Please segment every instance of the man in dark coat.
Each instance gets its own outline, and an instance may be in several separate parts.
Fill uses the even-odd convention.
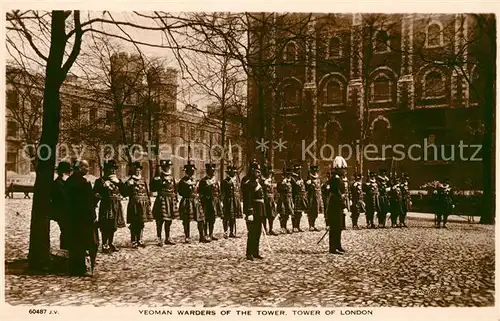
[[[406,218],[407,214],[411,209],[411,197],[409,187],[409,178],[407,174],[402,174],[403,180],[401,184],[400,183],[403,203],[401,215],[399,220],[402,227],[407,227],[406,222]]]
[[[96,201],[95,195],[92,188],[92,184],[85,177],[89,169],[88,161],[82,160],[75,163],[74,173],[66,181],[68,200],[68,219],[69,253],[69,266],[70,274],[76,276],[82,276],[87,275],[87,271],[85,262],[88,255],[91,261],[91,270],[95,265],[95,259],[99,242],[97,230]]]
[[[386,174],[386,169],[380,169],[379,174],[377,180],[379,195],[379,206],[377,214],[378,218],[378,227],[381,228],[385,227],[387,215],[390,209],[390,201],[388,193],[389,193],[390,189],[389,183],[389,179]]]
[[[181,201],[179,207],[179,213],[184,226],[185,240],[186,243],[190,243],[190,221],[196,221],[199,233],[199,241],[204,243],[209,242],[205,237],[204,228],[204,221],[205,217],[199,196],[199,186],[198,181],[193,177],[196,169],[195,165],[188,162],[188,164],[184,165],[184,170],[186,174],[178,183],[178,191],[181,196]]]
[[[365,183],[363,187],[365,203],[366,207],[366,220],[368,228],[375,228],[374,222],[374,218],[375,212],[379,212],[379,193],[377,181],[376,181],[374,172],[369,172],[369,179]]]
[[[284,170],[286,175],[277,187],[279,195],[278,205],[278,209],[280,224],[283,233],[291,234],[291,231],[287,228],[288,218],[294,214],[293,191],[292,193],[293,188],[291,179],[292,173],[291,169],[288,168]]]
[[[236,166],[231,165],[226,168],[227,176],[222,182],[221,185],[221,190],[223,202],[223,218],[224,238],[237,238],[236,233],[236,219],[243,218],[243,215],[241,205],[240,185],[237,178],[236,173]],[[227,233],[229,228],[229,234]]]
[[[222,217],[222,205],[220,185],[215,176],[216,164],[205,164],[206,175],[199,183],[199,192],[205,217],[205,233],[208,241],[217,240],[217,238],[213,235],[215,223],[217,217]]]
[[[116,170],[118,166],[114,160],[108,160],[104,165],[104,176],[96,180],[94,186],[94,192],[98,202],[100,201],[98,220],[102,238],[102,251],[106,253],[119,251],[113,243],[114,235],[118,228],[122,228],[126,226],[123,213],[121,201],[124,190],[124,184],[116,177]]]
[[[440,184],[437,189],[437,207],[436,211],[437,215],[437,228],[441,228],[441,222],[443,222],[442,228],[448,228],[446,227],[448,216],[452,214],[453,210],[455,207],[453,199],[453,195],[454,193],[450,185],[449,179],[445,179]]]
[[[261,183],[264,189],[265,213],[264,228],[266,228],[266,220],[269,226],[269,228],[265,230],[268,231],[268,235],[277,235],[273,230],[273,224],[275,219],[277,215],[277,207],[275,197],[276,192],[275,184],[273,176],[274,170],[270,164],[267,164],[262,167],[262,178]]]
[[[132,248],[136,249],[139,247],[145,247],[145,244],[143,240],[143,234],[145,223],[150,222],[154,220],[151,210],[151,203],[148,185],[142,176],[142,166],[140,162],[134,162],[133,164],[134,174],[125,182],[125,196],[129,196],[129,200],[127,208],[127,221],[130,225]]]
[[[325,213],[321,189],[322,185],[318,173],[319,167],[316,165],[310,165],[309,177],[305,184],[308,196],[308,204],[309,208],[307,213],[309,226],[309,231],[319,231],[315,226],[316,218],[317,220],[318,215]]]
[[[360,173],[356,173],[355,178],[355,182],[351,185],[350,190],[352,198],[351,215],[353,229],[359,229],[358,225],[358,221],[360,213],[365,212],[365,204],[363,200],[363,193],[362,176]]]
[[[263,258],[259,253],[259,247],[262,230],[262,222],[265,218],[264,201],[264,191],[260,182],[260,177],[261,173],[259,164],[255,162],[250,165],[251,172],[250,176],[243,186],[243,210],[246,217],[246,221],[248,232],[246,255],[247,260],[261,259]]]
[[[401,186],[400,182],[400,178],[396,177],[394,179],[394,184],[391,189],[389,193],[391,209],[391,228],[398,227],[402,227],[401,221],[403,202]],[[398,217],[400,220],[400,225],[397,224]]]
[[[68,212],[67,208],[68,202],[68,197],[66,189],[66,182],[72,171],[70,162],[65,161],[61,161],[56,169],[59,176],[54,181],[52,185],[50,201],[51,206],[50,219],[55,221],[58,225],[60,230],[60,250],[68,250],[68,233],[67,229],[68,223]]]
[[[348,195],[349,191],[349,184],[346,176],[347,168],[347,164],[344,158],[337,156],[334,160],[334,171],[330,186],[330,195],[327,216],[328,214],[329,230],[329,252],[333,254],[342,254],[346,251],[342,248],[341,241],[341,233],[344,228],[344,218],[347,214],[349,205]]]
[[[177,192],[177,187],[171,170],[172,162],[171,160],[159,160],[159,173],[153,180],[151,186],[153,192],[158,192],[153,207],[153,216],[156,222],[157,240],[157,246],[163,246],[162,233],[163,224],[165,231],[165,239],[164,244],[169,245],[175,244],[170,237],[170,230],[173,219],[180,219],[178,211],[175,211],[175,207],[178,201]]]
[[[329,169],[326,174],[326,179],[322,185],[321,189],[323,202],[324,214],[325,225],[328,226],[327,211],[328,207],[329,193],[331,178],[332,178],[331,173],[332,175],[331,169]]]
[[[300,223],[302,216],[308,209],[308,204],[307,193],[305,183],[300,174],[301,170],[301,165],[295,165],[293,169],[292,182],[292,190],[294,205],[294,210],[292,218],[292,222],[293,232],[300,232],[304,231],[300,228]]]

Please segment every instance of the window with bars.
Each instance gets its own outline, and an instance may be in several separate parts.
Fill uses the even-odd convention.
[[[342,104],[343,102],[343,85],[339,82],[335,80],[330,80],[328,82],[323,90],[323,105],[335,105]]]
[[[337,37],[332,37],[331,39],[330,37],[328,44],[328,48],[327,57],[330,58],[337,58],[342,56],[341,43],[339,38]]]
[[[283,89],[283,107],[290,107],[297,106],[298,104],[298,91],[296,87],[292,84],[287,84]]]
[[[439,47],[443,45],[443,37],[442,30],[441,26],[437,23],[432,23],[427,26],[426,45],[431,48],[434,47]]]
[[[424,98],[442,98],[445,94],[445,81],[443,76],[441,72],[436,71],[432,71],[425,75],[424,79],[423,90]]]
[[[372,91],[372,101],[377,102],[384,102],[391,101],[392,97],[392,83],[390,79],[388,77],[384,76],[380,76],[374,79],[371,87]]]
[[[384,30],[380,30],[375,33],[374,38],[374,52],[377,53],[384,53],[390,51],[390,41],[388,32]]]
[[[295,62],[297,59],[297,48],[295,42],[291,41],[286,44],[284,52],[284,56],[283,58],[285,62],[290,63]]]
[[[18,134],[18,131],[19,127],[17,122],[12,120],[9,120],[7,123],[7,136],[10,137],[17,138]]]

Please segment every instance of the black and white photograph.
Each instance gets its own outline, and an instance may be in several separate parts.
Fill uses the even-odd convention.
[[[136,10],[118,6],[110,10],[63,7],[10,6],[4,10],[5,103],[4,306],[22,308],[19,317],[59,313],[57,309],[85,307],[97,310],[131,308],[137,318],[147,315],[181,315],[228,317],[313,317],[376,316],[377,308],[495,308],[495,267],[497,23],[494,4],[458,13],[422,12],[402,6],[388,10],[353,5],[352,10],[318,9],[304,2],[300,12],[285,5],[236,10],[171,10],[167,4],[157,9],[138,2]]]

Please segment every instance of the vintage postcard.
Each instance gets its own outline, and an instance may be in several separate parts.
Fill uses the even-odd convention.
[[[285,319],[289,318],[440,319],[498,319],[495,302],[497,6],[492,4],[432,3],[436,8],[400,3],[340,4],[267,2],[251,4],[179,4],[135,2],[95,3],[10,3],[4,6],[4,138],[4,295],[0,314],[7,319],[173,318],[177,320],[206,318]]]

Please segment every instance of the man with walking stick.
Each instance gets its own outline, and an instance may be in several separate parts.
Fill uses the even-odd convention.
[[[262,231],[262,221],[264,218],[264,191],[260,182],[260,165],[256,162],[252,162],[250,165],[250,172],[247,180],[243,184],[243,207],[247,225],[248,233],[246,255],[247,260],[261,259],[263,258],[259,253],[259,248],[260,238]]]

